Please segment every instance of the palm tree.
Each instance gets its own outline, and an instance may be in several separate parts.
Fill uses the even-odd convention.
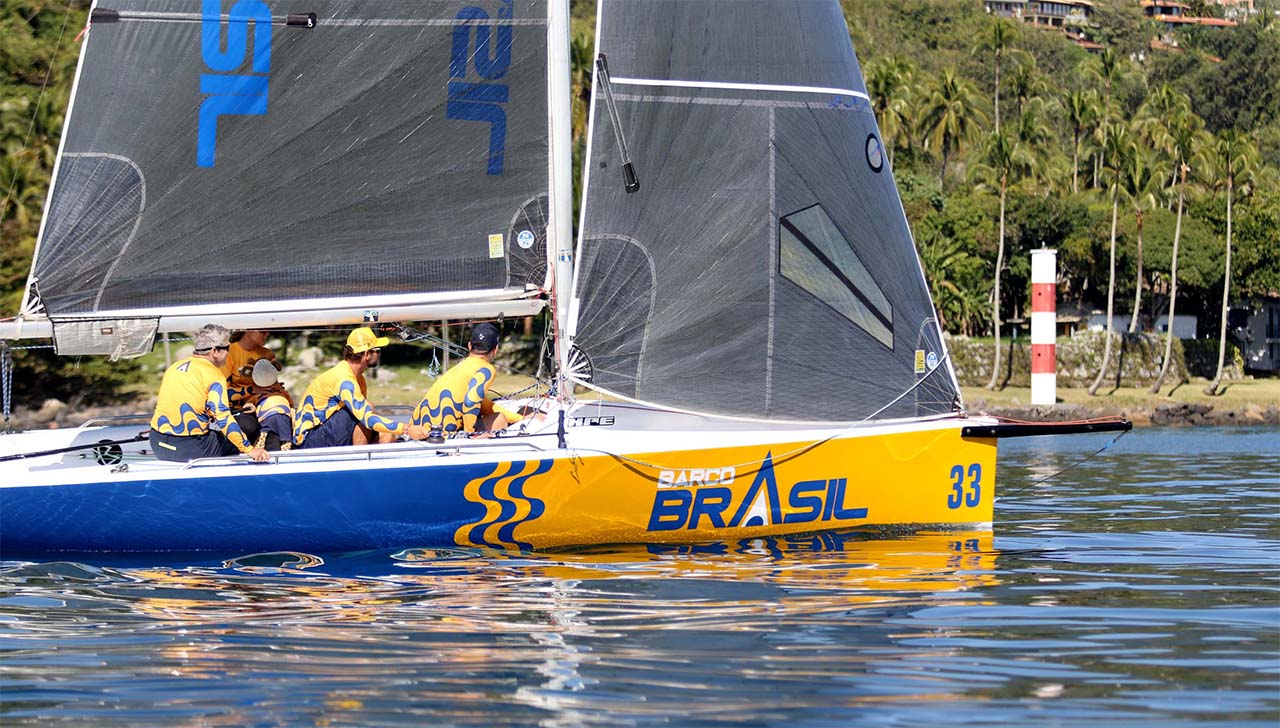
[[[1001,129],[1000,98],[1002,69],[1004,56],[1009,53],[1018,37],[1018,26],[1011,22],[999,18],[995,18],[988,33],[983,36],[973,50],[975,56],[989,51],[992,57],[995,74],[994,95],[994,115],[995,133],[999,134]]]
[[[907,127],[906,100],[915,69],[909,61],[899,56],[893,56],[871,63],[868,68],[867,86],[872,98],[873,109],[879,122],[887,157],[892,168],[892,153]]]
[[[1223,297],[1222,301],[1218,363],[1214,379],[1204,388],[1204,392],[1211,396],[1217,395],[1224,369],[1228,309],[1229,303],[1232,253],[1232,207],[1236,181],[1247,182],[1256,152],[1252,144],[1245,135],[1232,128],[1219,134],[1212,150],[1214,166],[1218,176],[1218,185],[1226,188],[1226,246]]]
[[[972,136],[985,118],[972,83],[961,76],[953,66],[943,69],[930,85],[930,92],[922,120],[928,146],[941,153],[941,163],[939,177],[940,185],[944,185],[946,169],[950,155]]]
[[[1073,91],[1067,94],[1063,106],[1072,131],[1073,145],[1071,193],[1078,193],[1078,185],[1079,163],[1082,139],[1086,134],[1097,122],[1101,105],[1096,91],[1091,90],[1085,91]]]
[[[1133,334],[1137,332],[1141,308],[1141,297],[1144,277],[1143,266],[1143,229],[1144,215],[1147,210],[1155,209],[1158,204],[1156,196],[1160,188],[1160,182],[1154,167],[1148,160],[1147,155],[1135,148],[1135,153],[1128,161],[1122,179],[1126,197],[1130,202],[1135,215],[1136,229],[1136,254],[1135,301],[1127,332]]]
[[[1190,110],[1189,99],[1183,94],[1183,102],[1169,115],[1162,146],[1171,152],[1178,177],[1177,211],[1172,250],[1168,320],[1165,348],[1160,371],[1150,390],[1153,394],[1159,392],[1170,365],[1178,285],[1178,266],[1181,226],[1184,208],[1187,175],[1190,170],[1188,163],[1196,154],[1201,141],[1203,123],[1199,116]]]
[[[991,135],[985,151],[984,163],[975,167],[973,173],[982,184],[996,188],[999,196],[999,239],[997,259],[994,274],[992,301],[992,327],[994,334],[994,352],[991,378],[986,386],[990,390],[995,390],[999,378],[1001,354],[1000,317],[1001,289],[1001,274],[1004,264],[1005,240],[1005,219],[1007,192],[1014,177],[1031,166],[1029,155],[1018,140],[1002,133]]]
[[[1116,241],[1119,201],[1122,190],[1121,176],[1129,158],[1133,155],[1136,149],[1126,126],[1118,122],[1109,122],[1103,125],[1103,146],[1105,159],[1108,167],[1112,172],[1111,194],[1113,205],[1113,212],[1110,237],[1110,260],[1104,352],[1099,372],[1088,390],[1090,395],[1095,395],[1105,376],[1108,367],[1112,344],[1116,257]]]
[[[1033,56],[1024,53],[1017,56],[1015,68],[1008,80],[1008,85],[1015,101],[1015,113],[1020,116],[1025,106],[1033,99],[1039,98],[1048,88],[1047,84],[1038,70]]]

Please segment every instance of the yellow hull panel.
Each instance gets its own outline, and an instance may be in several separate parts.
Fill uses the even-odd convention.
[[[485,517],[458,527],[454,540],[460,545],[526,544],[536,548],[609,543],[672,543],[729,540],[847,528],[945,524],[965,528],[989,528],[993,515],[996,457],[996,440],[962,438],[958,427],[839,437],[819,442],[791,442],[618,456],[595,454],[565,459],[502,463],[464,487],[465,500],[485,506]]]

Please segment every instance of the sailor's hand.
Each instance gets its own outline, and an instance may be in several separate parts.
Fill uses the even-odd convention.
[[[409,438],[416,441],[420,441],[424,440],[428,437],[428,433],[426,429],[418,425],[410,424],[407,428],[407,434]]]
[[[267,462],[270,458],[270,456],[264,448],[259,447],[255,447],[244,453],[255,462]]]

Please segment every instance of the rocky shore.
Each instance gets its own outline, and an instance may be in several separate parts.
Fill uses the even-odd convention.
[[[1249,404],[1237,407],[1225,407],[1202,403],[1174,402],[1148,406],[1124,406],[1102,402],[1094,406],[1086,406],[1075,404],[1059,404],[1051,406],[997,405],[988,406],[981,401],[969,404],[969,412],[1029,421],[1065,421],[1118,415],[1130,420],[1136,427],[1159,426],[1280,426],[1280,406]]]

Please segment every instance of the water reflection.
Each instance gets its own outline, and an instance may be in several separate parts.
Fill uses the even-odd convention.
[[[549,553],[516,553],[456,548],[321,554],[68,555],[55,562],[0,561],[0,723],[25,726],[71,716],[94,724],[559,725],[671,723],[1059,724],[1211,721],[1273,725],[1280,712],[1280,510],[1280,432],[1208,431],[1189,440],[1181,433],[1133,433],[1118,452],[1037,487],[1017,488],[1070,465],[1098,445],[1015,444],[1002,454],[1000,478],[1007,489],[997,508],[997,532],[886,537],[849,533],[687,546],[611,547]]]

